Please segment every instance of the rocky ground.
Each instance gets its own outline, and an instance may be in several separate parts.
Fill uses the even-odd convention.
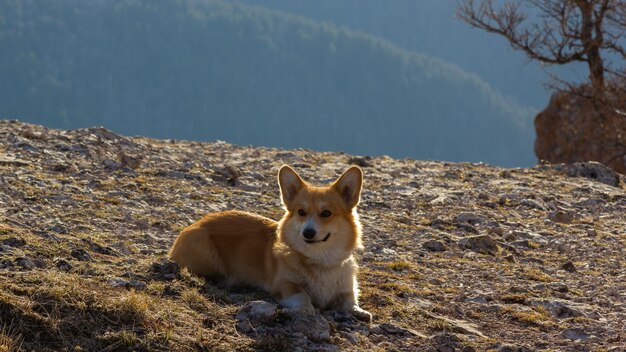
[[[221,142],[209,143],[124,137],[101,128],[60,131],[13,121],[1,121],[0,130],[0,349],[106,351],[143,350],[264,350],[537,351],[626,351],[626,189],[624,178],[597,164],[546,165],[525,169],[505,169],[479,164],[358,157],[337,153],[234,146]],[[366,175],[361,210],[365,250],[359,254],[363,307],[375,315],[372,325],[332,311],[309,317],[280,307],[266,293],[245,288],[222,288],[193,276],[166,260],[167,250],[180,230],[207,212],[239,208],[277,219],[282,215],[275,176],[281,164],[290,164],[307,179],[321,184],[333,179],[350,164],[361,165]]]

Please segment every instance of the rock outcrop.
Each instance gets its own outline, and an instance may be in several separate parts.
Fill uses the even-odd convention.
[[[618,172],[626,175],[626,114],[608,106],[596,103],[582,95],[587,94],[581,90],[581,94],[560,92],[553,95],[549,104],[543,111],[536,116],[535,123],[537,138],[535,144],[535,152],[538,158],[553,163],[566,163],[596,161],[606,165]]]

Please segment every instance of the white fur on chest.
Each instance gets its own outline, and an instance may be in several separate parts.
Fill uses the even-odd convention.
[[[329,267],[317,267],[309,268],[309,272],[304,278],[304,289],[311,298],[314,305],[318,307],[325,307],[337,299],[341,295],[349,294],[351,298],[356,287],[356,276],[357,266],[353,258],[349,258],[340,265]]]

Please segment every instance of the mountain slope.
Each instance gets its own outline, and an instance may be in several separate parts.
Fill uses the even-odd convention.
[[[589,178],[569,177],[557,169],[576,169],[577,165],[506,169],[482,165],[403,160],[381,157],[361,159],[344,154],[236,146],[224,143],[205,143],[124,137],[102,128],[57,130],[16,122],[0,121],[0,350],[53,351],[77,350],[96,351],[291,351],[296,349],[334,351],[427,350],[502,351],[555,350],[622,351],[626,334],[624,230],[626,219],[626,180],[595,164],[583,165]],[[250,288],[225,288],[189,274],[166,260],[167,252],[179,231],[212,210],[241,209],[277,219],[283,214],[276,176],[282,163],[292,164],[305,179],[316,184],[334,179],[354,161],[363,165],[364,185],[359,211],[363,229],[363,251],[357,254],[362,306],[375,315],[371,325],[328,310],[311,317],[278,307],[270,295]],[[271,307],[255,319],[253,306]]]
[[[72,128],[101,124],[120,132],[158,137],[206,140],[221,139],[243,144],[340,150],[361,154],[387,154],[399,157],[453,160],[485,161],[505,165],[533,164],[531,111],[510,104],[477,77],[445,63],[403,50],[377,38],[266,10],[214,0],[172,1],[92,1],[66,0],[44,3],[31,1],[5,1],[0,4],[0,76],[0,116],[18,118],[57,127]]]
[[[354,30],[366,32],[386,39],[406,49],[442,59],[480,76],[498,91],[524,105],[541,108],[548,103],[550,93],[542,84],[549,81],[549,76],[542,65],[537,62],[529,61],[525,54],[512,49],[504,38],[472,28],[462,21],[456,18],[456,1],[446,0],[390,0],[386,1],[372,0],[329,0],[307,1],[277,0],[238,0],[244,3],[260,6],[313,19],[317,21],[325,21]],[[547,71],[569,81],[579,81],[586,76],[584,65],[575,64],[564,67],[553,66]],[[532,7],[524,10],[532,12]]]

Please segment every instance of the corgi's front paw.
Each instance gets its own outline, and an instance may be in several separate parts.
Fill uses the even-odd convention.
[[[313,315],[315,314],[315,310],[312,304],[309,296],[305,292],[301,292],[281,300],[279,303],[283,306],[287,308],[297,310],[303,313]]]
[[[358,319],[369,323],[372,322],[372,317],[373,317],[371,313],[355,305],[350,309],[350,313],[356,318]]]

